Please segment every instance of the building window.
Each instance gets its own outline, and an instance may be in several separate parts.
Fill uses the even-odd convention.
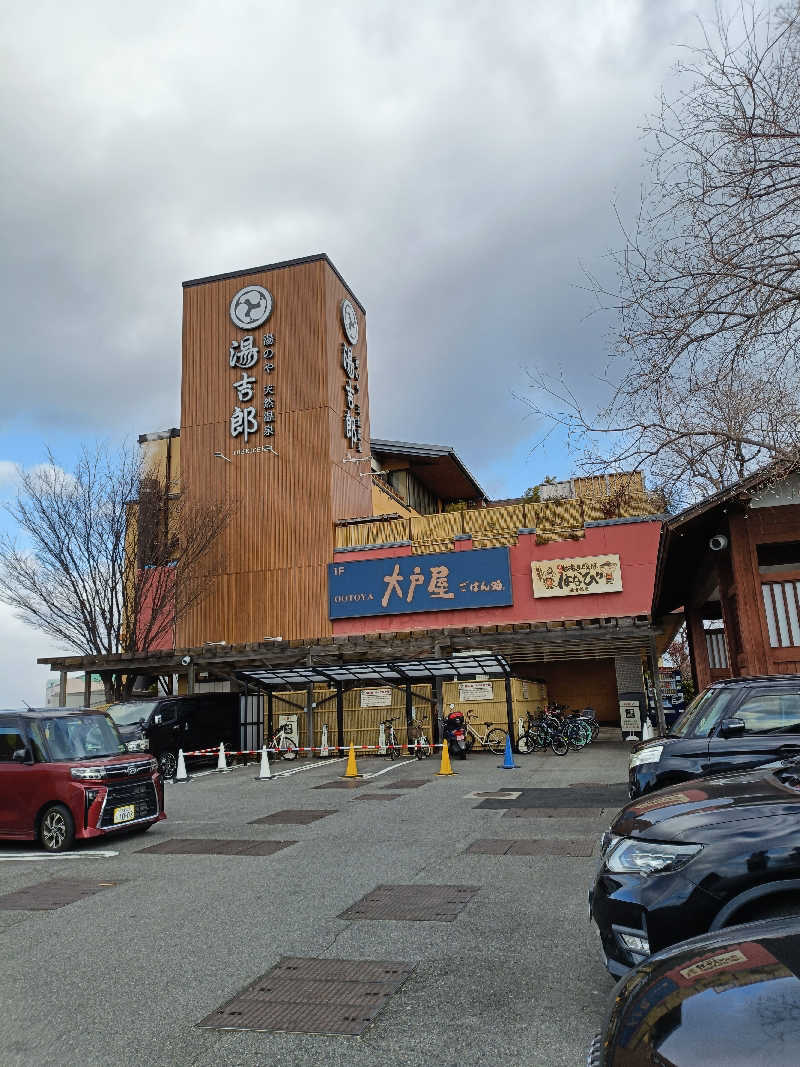
[[[764,602],[770,644],[772,648],[800,646],[800,582],[794,581],[762,583],[762,594]]]
[[[795,572],[800,572],[800,541],[760,544],[756,546],[760,576],[786,575]]]

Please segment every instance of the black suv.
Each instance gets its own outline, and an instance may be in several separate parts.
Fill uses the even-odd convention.
[[[631,751],[629,770],[629,796],[633,798],[698,777],[730,771],[737,771],[800,755],[800,675],[785,675],[728,679],[715,683],[698,696],[664,737],[634,745]]]
[[[692,781],[630,802],[615,819],[602,841],[602,858],[590,896],[590,910],[600,932],[607,969],[618,976],[654,952],[690,938],[731,925],[781,915],[800,915],[800,758],[735,774],[726,774]]]
[[[106,710],[114,721],[124,742],[132,749],[149,750],[157,759],[163,777],[173,777],[176,771],[178,751],[188,752],[200,750],[217,749],[223,742],[227,751],[239,749],[240,728],[239,695],[235,693],[208,693],[189,696],[131,700],[110,705]]]

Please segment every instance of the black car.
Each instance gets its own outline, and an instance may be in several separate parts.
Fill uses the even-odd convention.
[[[800,754],[800,675],[727,679],[713,684],[695,699],[665,737],[636,744],[631,751],[629,769],[629,794],[632,798],[705,775],[742,770]]]
[[[800,760],[788,763],[699,780],[634,801],[623,808],[603,838],[602,858],[590,896],[590,911],[600,933],[607,969],[618,976],[653,953],[680,941],[733,924],[781,914],[800,914]]]
[[[126,701],[110,705],[107,709],[129,749],[146,749],[156,756],[163,777],[173,777],[176,771],[178,750],[186,752],[217,748],[223,742],[227,750],[239,749],[240,718],[238,693],[207,693],[198,695]]]
[[[800,919],[781,919],[736,926],[711,935],[695,938],[655,955],[625,975],[615,987],[605,1025],[595,1039],[587,1060],[587,1067],[650,1067],[654,1064],[669,1064],[673,1067],[753,1067],[757,1064],[768,1064],[772,1067],[795,1067],[800,1061]]]

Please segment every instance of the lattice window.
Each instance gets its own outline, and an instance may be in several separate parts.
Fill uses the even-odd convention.
[[[707,645],[709,665],[711,669],[728,669],[728,660],[727,649],[723,630],[707,630],[705,636]]]
[[[800,581],[785,581],[783,582],[763,583],[762,587],[770,644],[772,648],[800,646]]]

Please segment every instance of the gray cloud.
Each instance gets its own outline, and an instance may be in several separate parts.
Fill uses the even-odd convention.
[[[511,391],[524,386],[525,363],[590,366],[605,348],[601,324],[581,322],[590,302],[579,288],[581,258],[596,265],[616,236],[610,205],[615,193],[632,204],[641,173],[637,127],[675,53],[674,42],[697,37],[691,2],[656,5],[641,0],[576,3],[436,4],[141,4],[123,11],[108,5],[44,3],[4,11],[0,127],[4,192],[0,220],[5,235],[0,303],[5,329],[0,421],[16,416],[77,432],[142,431],[173,423],[178,418],[181,279],[324,250],[330,254],[368,308],[373,427],[377,435],[453,443],[477,469],[520,444],[533,429]]]
[[[562,456],[519,463],[536,428],[511,393],[525,387],[525,365],[565,366],[586,390],[605,350],[607,322],[584,318],[592,303],[581,289],[580,260],[602,271],[604,251],[619,241],[610,204],[616,196],[625,210],[635,207],[643,157],[637,129],[677,53],[676,44],[699,39],[694,10],[709,14],[712,0],[470,3],[141,3],[134,5],[36,2],[0,9],[0,177],[2,367],[0,429],[22,426],[37,439],[129,435],[174,424],[179,416],[181,280],[326,250],[368,308],[372,426],[377,436],[453,444],[492,494],[512,494],[564,461]],[[19,631],[19,650],[32,651],[31,634]],[[0,454],[0,475],[19,456]],[[0,622],[9,635],[16,624],[4,614]]]

